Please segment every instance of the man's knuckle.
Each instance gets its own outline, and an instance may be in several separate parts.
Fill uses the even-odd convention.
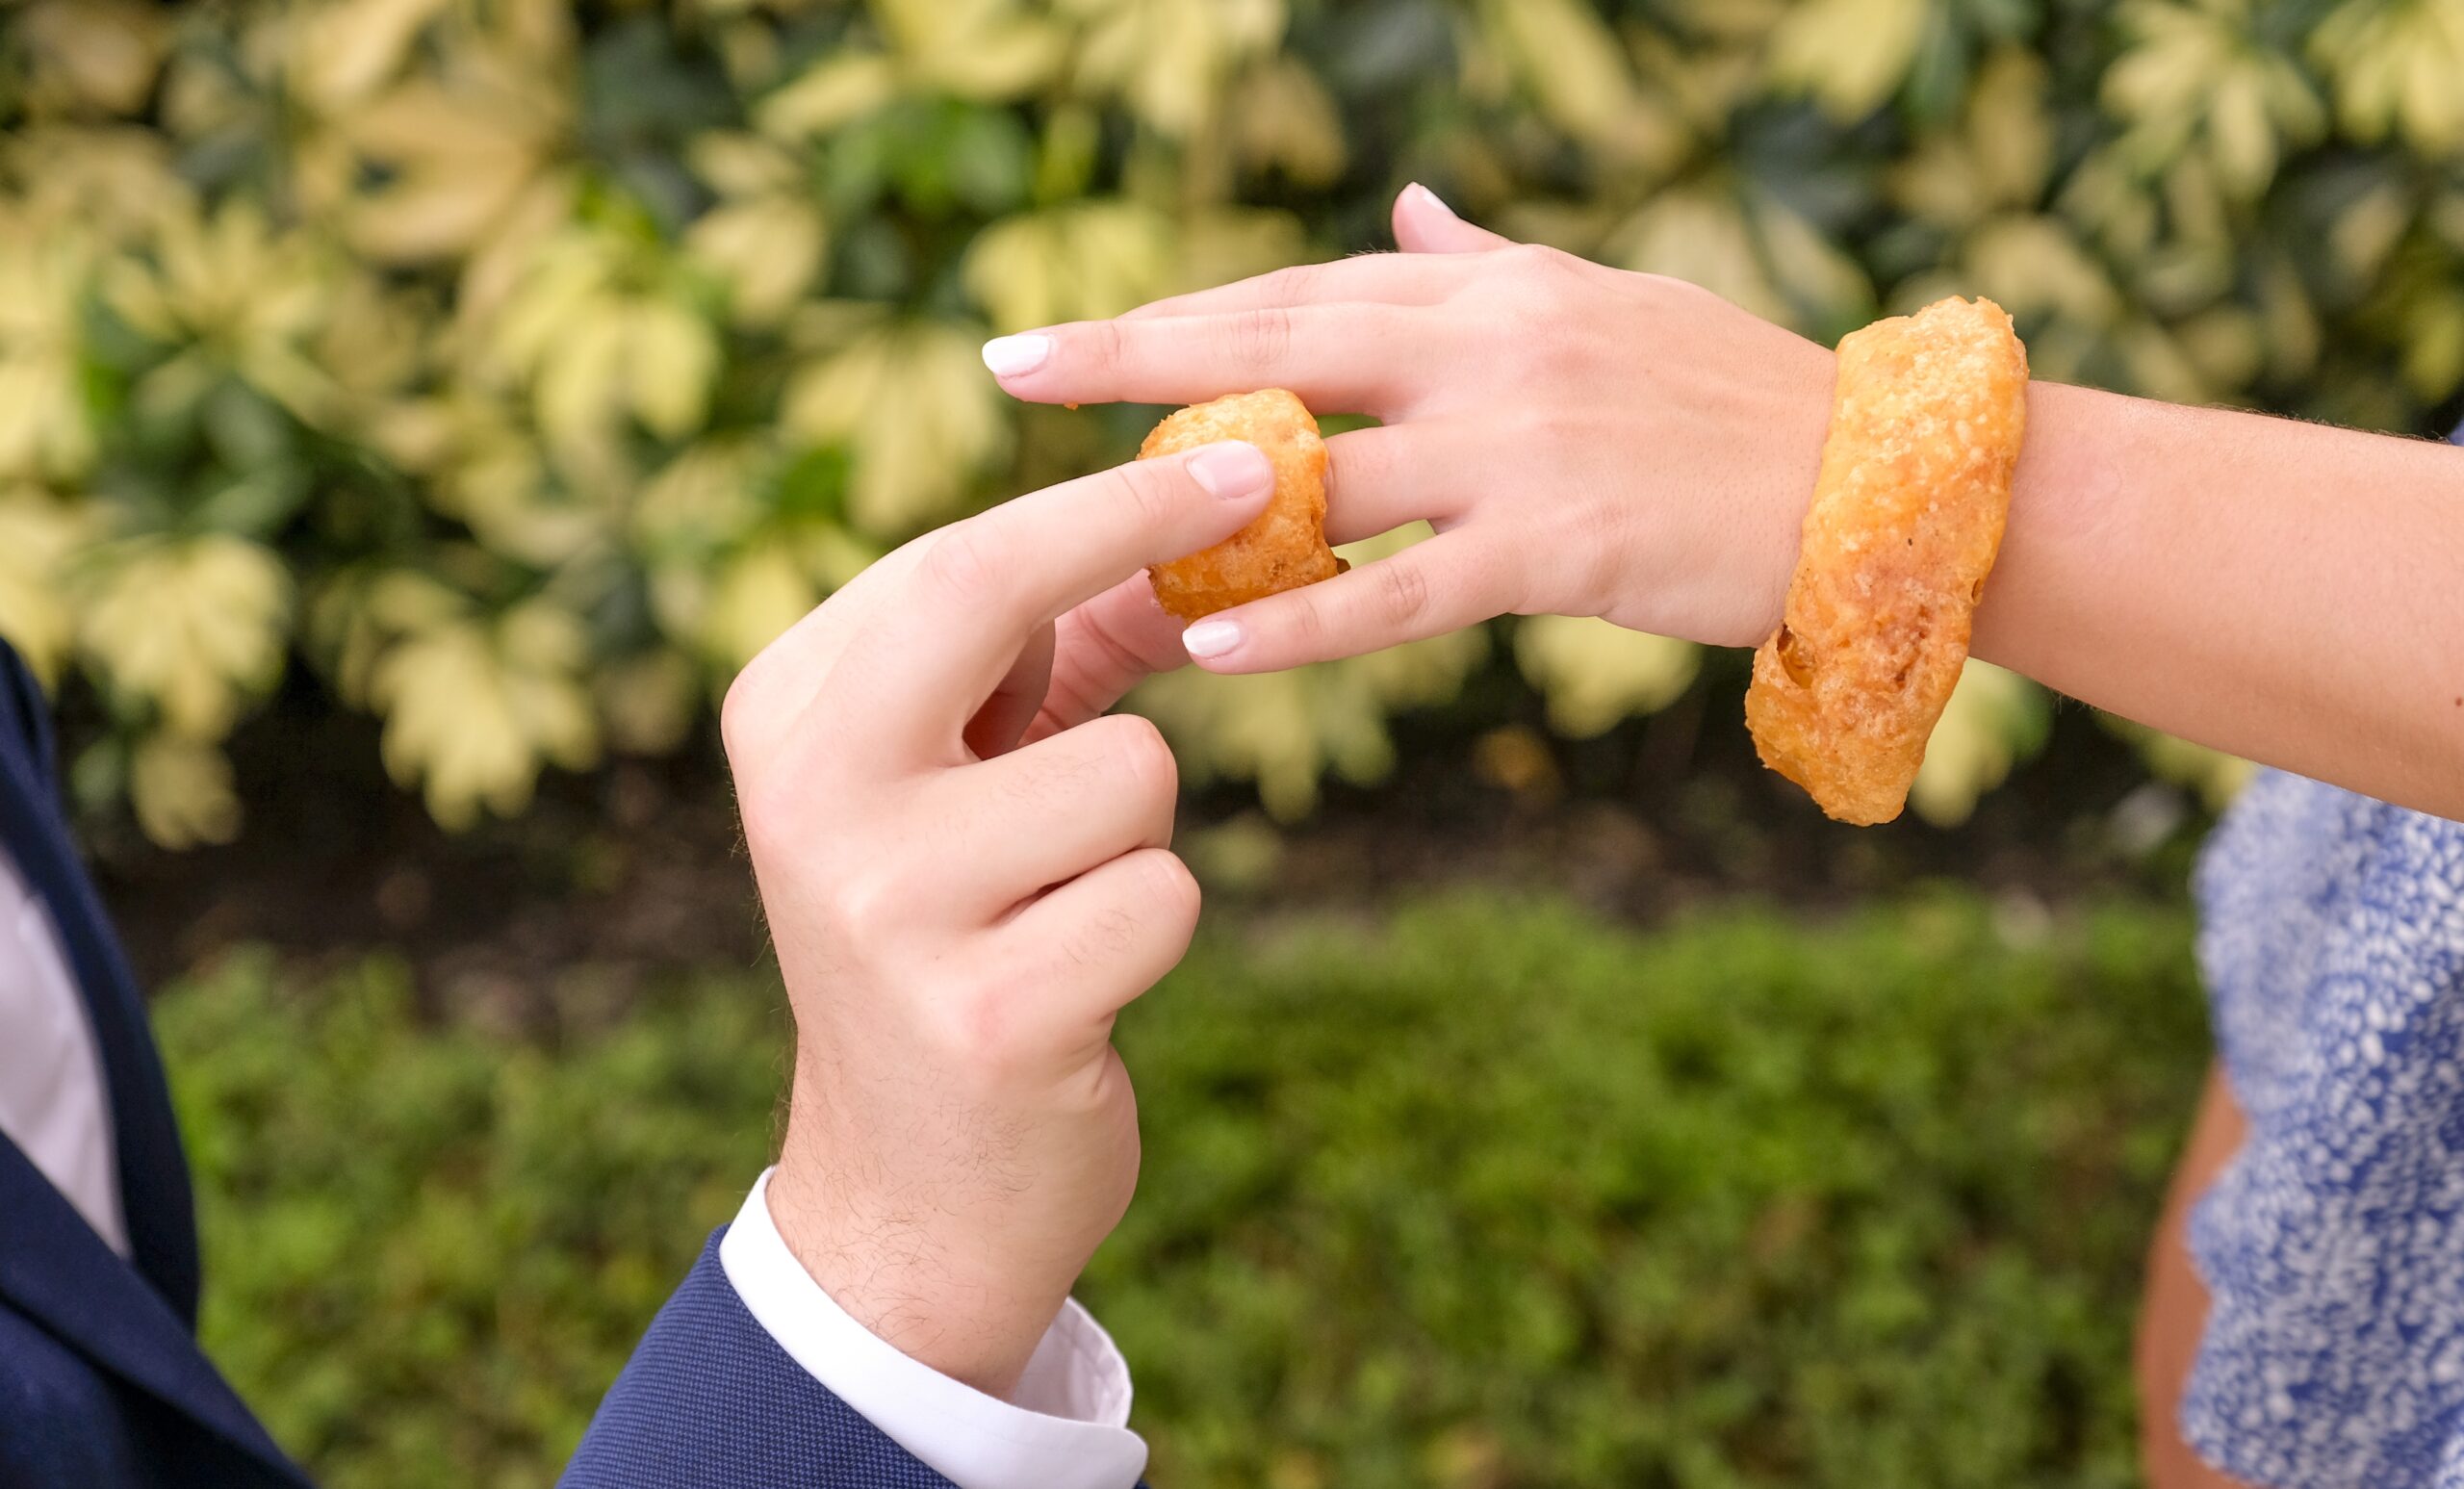
[[[1135,714],[1112,715],[1109,750],[1114,767],[1138,789],[1152,795],[1169,797],[1177,791],[1177,762],[1168,741],[1153,721]]]
[[[1149,849],[1139,855],[1140,882],[1129,896],[1136,907],[1129,917],[1139,930],[1140,942],[1151,952],[1168,948],[1175,961],[1194,935],[1201,910],[1202,890],[1194,875],[1178,856],[1165,849]]]
[[[749,664],[731,681],[720,706],[720,729],[724,753],[739,777],[751,767],[755,743],[764,707],[763,683],[757,680],[757,657],[755,664]]]
[[[1100,663],[1102,676],[1123,680],[1123,685],[1155,670],[1135,646],[1116,632],[1113,622],[1104,618],[1106,612],[1096,609],[1082,609],[1076,613],[1074,635],[1082,642],[1084,650]],[[1109,698],[1096,707],[1109,706]]]
[[[882,854],[864,854],[834,868],[825,863],[822,873],[824,903],[840,938],[859,944],[868,943],[887,931],[913,898],[897,867]]]
[[[1031,811],[1041,809],[1057,797],[1085,789],[1091,773],[1082,762],[1062,752],[1036,752],[1020,758],[1019,768],[1001,771],[997,777],[1001,798],[1014,809]]]
[[[963,523],[941,531],[925,556],[920,567],[927,579],[955,601],[971,603],[981,602],[998,591],[1001,572],[977,532]]]
[[[1065,955],[1073,970],[1091,971],[1116,963],[1134,948],[1142,932],[1143,921],[1129,906],[1106,905],[1089,913],[1068,939]]]
[[[757,865],[776,862],[782,854],[792,851],[797,835],[791,824],[792,807],[780,787],[763,778],[738,776],[736,785],[737,808],[747,853]]]
[[[927,1007],[925,1037],[941,1065],[970,1081],[998,1081],[1014,1064],[1016,1039],[1015,1010],[1008,988],[987,980],[970,978],[941,989]]]
[[[1199,911],[1202,892],[1195,876],[1176,854],[1164,850],[1155,850],[1146,855],[1150,896],[1159,912],[1176,923],[1184,920],[1193,925]]]

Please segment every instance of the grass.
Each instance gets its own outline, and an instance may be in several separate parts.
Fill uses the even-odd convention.
[[[1809,929],[1773,911],[1726,911],[1640,935],[1551,904],[1457,895],[1407,904],[1375,925],[1273,925],[1218,930],[1121,1027],[1148,1138],[1140,1199],[1080,1289],[1130,1355],[1163,1489],[1557,1485],[2117,1485],[2133,1481],[2127,1346],[2140,1258],[2206,1047],[2182,912],[2115,905],[2031,928],[1949,891]],[[401,967],[381,960],[308,984],[261,956],[232,958],[167,993],[158,1010],[201,1181],[209,1346],[281,1438],[335,1487],[547,1481],[652,1312],[767,1155],[783,1029],[775,983],[742,971],[681,979],[615,1019],[576,981],[554,1037],[515,1039],[423,1021]]]

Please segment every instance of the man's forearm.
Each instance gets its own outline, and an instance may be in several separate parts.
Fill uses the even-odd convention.
[[[2184,408],[2056,384],[2039,384],[2030,393],[2030,424],[2001,558],[1977,620],[1975,653],[2097,706],[2201,743],[2443,816],[2464,817],[2464,452],[2444,445],[2223,411]]]

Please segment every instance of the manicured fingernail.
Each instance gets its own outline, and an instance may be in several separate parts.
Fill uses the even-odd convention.
[[[997,377],[1008,377],[1033,371],[1047,360],[1053,347],[1053,339],[1045,335],[1029,333],[997,337],[984,344],[981,354],[985,365]]]
[[[1271,484],[1274,472],[1266,454],[1256,447],[1245,442],[1228,441],[1205,447],[1193,455],[1189,468],[1194,480],[1208,494],[1221,500],[1239,500],[1252,497]]]
[[[1458,218],[1457,214],[1440,197],[1424,185],[1415,182],[1406,187],[1407,193],[1416,193],[1420,200],[1450,218]]]
[[[1222,656],[1238,647],[1244,639],[1244,629],[1237,622],[1209,620],[1188,627],[1183,637],[1185,649],[1194,658],[1205,659]]]

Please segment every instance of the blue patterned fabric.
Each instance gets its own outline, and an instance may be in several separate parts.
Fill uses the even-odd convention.
[[[2202,915],[2199,950],[2220,1056],[2250,1126],[2247,1141],[2192,1214],[2190,1249],[2212,1296],[2211,1313],[2180,1415],[2185,1439],[2220,1469],[2270,1489],[2464,1489],[2464,827],[2295,777],[2265,773],[2227,815],[2205,851],[2195,883]]]
[[[560,1484],[568,1489],[953,1489],[949,1481],[907,1453],[812,1378],[762,1329],[738,1297],[718,1261],[722,1230],[713,1234],[695,1267],[659,1314],[603,1402]]]

